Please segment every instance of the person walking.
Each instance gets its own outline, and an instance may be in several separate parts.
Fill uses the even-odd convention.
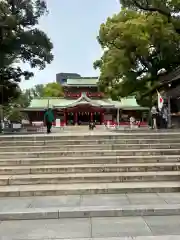
[[[54,116],[53,112],[49,107],[48,110],[45,112],[44,117],[45,123],[47,128],[47,132],[48,134],[51,133],[52,124],[54,121]]]

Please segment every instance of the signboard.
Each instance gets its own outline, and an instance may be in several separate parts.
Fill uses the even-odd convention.
[[[57,118],[55,123],[55,127],[60,127],[61,125],[61,119],[59,119]]]
[[[107,121],[111,121],[113,119],[112,114],[105,114],[104,116],[104,120]]]
[[[21,124],[19,123],[14,123],[12,124],[13,128],[14,129],[21,129]]]

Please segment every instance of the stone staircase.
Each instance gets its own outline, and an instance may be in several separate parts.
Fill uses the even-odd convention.
[[[8,239],[56,239],[68,239],[75,235],[77,240],[83,236],[90,240],[100,236],[105,237],[100,239],[109,239],[116,240],[115,236],[126,236],[122,240],[129,239],[180,239],[180,224],[179,220],[180,210],[180,132],[156,132],[145,130],[129,132],[110,132],[88,131],[84,133],[77,132],[46,135],[47,134],[7,136],[0,136],[0,235]],[[82,235],[84,229],[83,222],[88,223],[87,233]],[[178,236],[165,236],[174,234]]]
[[[62,135],[12,136],[4,136],[0,138],[0,197],[15,196],[35,196],[77,194],[118,193],[141,192],[170,192],[179,191],[180,187],[180,133],[172,132],[158,133],[149,131],[141,133],[119,133],[95,134],[89,133],[82,135]]]

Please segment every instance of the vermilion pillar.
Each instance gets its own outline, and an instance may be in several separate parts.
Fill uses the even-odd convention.
[[[66,126],[67,122],[67,114],[65,109],[64,111],[64,123]]]
[[[93,112],[89,113],[92,114],[90,116],[90,120],[93,121]]]
[[[76,112],[74,113],[74,117],[75,125],[79,124],[78,123],[78,113]]]
[[[101,112],[101,124],[104,124],[104,114],[105,113]]]

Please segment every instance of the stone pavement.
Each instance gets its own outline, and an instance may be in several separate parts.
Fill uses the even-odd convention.
[[[128,194],[114,194],[92,195],[77,195],[55,196],[33,197],[27,197],[19,198],[15,197],[7,198],[0,198],[0,220],[17,220],[26,219],[30,220],[37,219],[46,219],[69,218],[76,218],[97,217],[136,216],[145,216],[152,215],[150,216],[173,215],[180,215],[180,193],[130,193]]]
[[[0,223],[0,239],[3,240],[55,240],[59,239],[88,240],[92,238],[95,240],[162,240],[180,240],[180,220],[179,216],[163,216],[156,217],[148,216],[146,217],[128,217],[122,218],[116,217],[108,218],[104,218],[64,219],[41,220],[37,220],[15,221],[5,221]]]
[[[12,139],[16,138],[17,140],[18,138],[20,139],[24,138],[24,140],[29,138],[31,137],[35,139],[37,137],[42,137],[44,136],[50,138],[60,136],[84,136],[82,137],[91,136],[134,136],[138,136],[147,135],[147,137],[152,135],[153,136],[158,136],[162,135],[167,136],[178,136],[180,133],[180,131],[175,130],[157,131],[148,130],[148,129],[143,131],[139,130],[131,131],[133,130],[125,131],[124,130],[117,132],[119,131],[111,131],[104,129],[103,131],[98,129],[93,131],[89,131],[88,129],[85,131],[60,131],[62,130],[52,132],[51,134],[43,133],[45,132],[40,133],[24,134],[4,134],[0,135],[1,138]]]
[[[126,194],[115,194],[81,195],[72,195],[56,196],[24,197],[20,198],[16,197],[6,197],[0,198],[0,212],[7,211],[11,209],[39,208],[59,207],[63,207],[98,206],[110,206],[119,207],[125,205],[144,205],[161,204],[165,205],[170,204],[180,204],[180,193],[130,193]]]

